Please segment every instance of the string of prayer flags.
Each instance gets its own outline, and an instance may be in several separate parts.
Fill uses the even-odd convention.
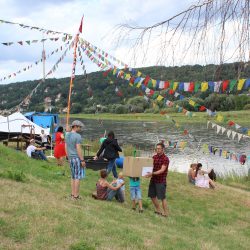
[[[241,139],[246,138],[250,138],[248,135],[245,135],[241,133],[239,133],[230,129],[226,129],[226,128],[215,123],[210,121],[207,122],[207,127],[208,129],[210,125],[210,123],[213,129],[215,128],[216,129],[216,133],[219,134],[221,133],[222,136],[226,131],[226,134],[225,134],[229,139],[233,139],[233,141],[236,137],[239,143]]]
[[[19,74],[28,70],[32,68],[34,64],[30,64],[32,65],[29,65],[22,69],[1,78],[0,81],[2,81],[15,77]],[[43,55],[41,59],[37,60],[35,63],[35,65],[37,65],[41,62],[43,61],[43,56],[47,59],[51,56],[59,51],[59,49],[62,50],[62,46],[59,48],[58,48],[50,53],[44,56],[45,55]],[[65,47],[68,43],[69,44],[70,41],[69,40],[66,44],[65,42]]]
[[[56,31],[45,29],[38,27],[27,25],[22,24],[8,21],[4,20],[0,20],[0,23],[11,24],[15,25],[19,25],[20,27],[25,29],[27,28],[31,30],[35,30],[48,34],[59,34],[68,35],[72,36],[70,34]]]
[[[38,42],[43,42],[47,40],[54,41],[58,41],[59,39],[59,37],[54,37],[56,38],[49,38],[38,40],[29,40],[25,41],[11,42],[2,42],[1,44],[6,46],[10,46],[13,45],[18,44],[22,46],[26,44],[30,45]],[[64,42],[69,39],[69,36],[65,36],[64,38],[63,36],[61,40]]]

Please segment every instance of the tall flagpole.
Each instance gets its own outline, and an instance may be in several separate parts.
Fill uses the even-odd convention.
[[[46,78],[45,73],[45,61],[46,59],[44,45],[44,40],[43,43],[43,49],[42,54],[43,68],[43,82],[45,82],[45,76]]]
[[[66,120],[66,127],[68,130],[69,124],[70,109],[71,103],[71,95],[73,86],[73,82],[75,77],[75,68],[76,64],[77,52],[76,53],[77,46],[79,39],[79,34],[82,33],[82,28],[83,16],[81,20],[81,23],[78,32],[75,37],[74,42],[74,55],[72,69],[72,73],[70,81],[68,97],[67,113]]]

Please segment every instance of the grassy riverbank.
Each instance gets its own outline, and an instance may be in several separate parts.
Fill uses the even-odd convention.
[[[81,195],[83,199],[79,201],[72,201],[67,197],[70,193],[70,181],[68,167],[62,168],[56,167],[53,161],[49,163],[28,159],[25,154],[0,145],[0,241],[0,249],[71,249],[75,250],[102,249],[231,249],[248,249],[250,242],[250,193],[243,190],[221,185],[215,190],[205,190],[196,188],[188,184],[185,175],[171,172],[168,177],[168,198],[170,214],[169,218],[160,217],[154,214],[152,204],[146,197],[148,183],[148,179],[142,179],[143,201],[145,212],[140,214],[131,210],[128,184],[126,184],[126,204],[119,204],[115,201],[111,202],[96,201],[91,198],[91,193],[94,189],[99,173],[87,169],[87,177],[81,184]],[[65,170],[65,175],[60,174]]]
[[[171,123],[171,119],[175,119],[178,123],[182,124],[187,123],[191,124],[200,123],[205,123],[209,119],[208,118],[211,120],[215,119],[210,117],[205,113],[198,112],[193,114],[196,116],[190,118],[186,116],[182,113],[169,113],[165,114],[165,115],[157,114],[146,113],[116,114],[105,113],[93,114],[71,114],[72,119],[73,118],[95,119],[112,120],[122,120],[127,121],[131,120],[140,121],[165,121]],[[246,110],[242,111],[218,112],[227,118],[235,122],[246,126],[250,126],[250,112],[249,110]],[[166,115],[169,115],[170,119],[166,118]]]

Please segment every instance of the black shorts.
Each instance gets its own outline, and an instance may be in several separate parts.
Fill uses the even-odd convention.
[[[160,200],[166,199],[166,184],[164,183],[156,183],[150,182],[148,192],[148,197],[152,198],[156,198],[156,197]]]

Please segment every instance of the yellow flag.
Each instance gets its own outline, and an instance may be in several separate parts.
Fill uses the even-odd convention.
[[[201,92],[205,92],[208,88],[208,82],[202,82],[201,85]]]
[[[156,80],[152,79],[151,79],[153,87],[157,86],[156,85]]]
[[[248,136],[250,136],[250,130],[248,130]]]
[[[140,88],[141,84],[140,82],[135,86],[138,88]]]
[[[164,97],[160,95],[157,97],[157,101],[161,101]]]
[[[196,103],[192,100],[189,100],[189,104],[192,106],[195,106]]]
[[[115,75],[117,71],[117,68],[114,68],[113,73],[113,75]]]
[[[186,147],[187,143],[188,142],[182,141],[180,143],[180,148],[183,149]]]
[[[130,80],[131,76],[130,74],[126,74],[125,77],[126,80]]]
[[[243,87],[246,79],[239,79],[237,87],[237,90],[242,90]]]
[[[174,92],[176,90],[178,86],[178,82],[174,82],[173,87]]]
[[[138,78],[139,77],[143,74],[142,73],[138,71],[137,74]]]
[[[203,147],[203,152],[205,153],[209,153],[209,148],[208,144],[203,144],[202,149]]]
[[[216,121],[217,119],[218,122],[222,122],[224,119],[225,118],[221,115],[217,115]]]

